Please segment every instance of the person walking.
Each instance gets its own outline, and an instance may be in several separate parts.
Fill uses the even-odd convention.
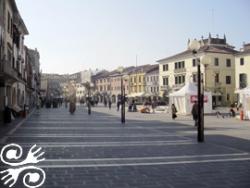
[[[174,104],[171,105],[172,114],[172,118],[174,121],[177,116],[176,114],[177,112],[177,110]]]
[[[155,113],[155,109],[157,106],[157,102],[158,101],[154,100],[151,105],[152,109],[152,113]]]
[[[111,109],[112,103],[113,102],[109,99],[108,103],[109,109]]]
[[[196,100],[195,103],[193,105],[191,113],[192,113],[193,119],[195,121],[195,125],[193,126],[197,126],[198,120],[198,104]]]
[[[74,114],[74,113],[76,109],[76,98],[74,97],[73,96],[70,100],[69,112],[72,114]]]

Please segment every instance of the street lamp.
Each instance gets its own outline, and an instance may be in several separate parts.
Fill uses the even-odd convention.
[[[118,70],[119,74],[120,72],[121,78],[121,93],[120,97],[121,103],[121,123],[124,124],[125,122],[125,89],[123,81],[124,83],[124,75],[122,74],[123,70],[123,69],[121,66]]]
[[[197,90],[198,106],[198,120],[197,125],[198,123],[197,130],[197,141],[200,142],[204,142],[204,98],[203,89],[201,89],[202,85],[201,76],[201,70],[200,66],[201,60],[200,58],[196,58],[196,55],[197,53],[200,48],[200,42],[195,39],[190,43],[189,48],[191,49],[197,63],[197,84],[198,92]]]

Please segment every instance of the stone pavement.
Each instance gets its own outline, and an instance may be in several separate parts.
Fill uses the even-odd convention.
[[[146,188],[150,188],[209,187],[227,188],[232,187],[250,188],[250,127],[249,122],[242,122],[232,119],[218,119],[214,117],[206,117],[205,143],[196,143],[196,130],[190,117],[179,116],[176,121],[171,120],[169,114],[152,114],[126,113],[127,119],[125,126],[120,123],[120,113],[103,107],[94,107],[91,117],[87,113],[87,109],[79,107],[74,115],[70,115],[65,108],[51,109],[39,109],[21,126],[11,130],[0,138],[1,149],[5,144],[14,143],[23,146],[25,155],[32,145],[36,144],[44,148],[46,160],[38,164],[46,173],[46,181],[42,187],[52,188],[56,187],[65,188]],[[22,179],[24,174],[21,175],[14,187],[23,188]],[[6,166],[1,163],[0,170],[5,170]],[[1,182],[0,187],[8,187]],[[24,154],[21,159],[25,158]]]

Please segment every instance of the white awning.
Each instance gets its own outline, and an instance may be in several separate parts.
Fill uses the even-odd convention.
[[[126,96],[130,97],[142,97],[144,94],[144,92],[139,92],[141,93],[133,93]]]

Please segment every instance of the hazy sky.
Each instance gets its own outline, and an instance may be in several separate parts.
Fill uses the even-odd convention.
[[[41,58],[41,68],[43,72],[67,73],[71,73],[90,68],[106,69],[110,70],[122,65],[127,66],[136,64],[136,55],[138,55],[138,65],[156,63],[156,60],[172,55],[186,49],[187,42],[188,38],[201,38],[201,36],[207,37],[210,31],[214,37],[218,34],[221,38],[225,32],[228,43],[234,45],[238,49],[241,47],[243,42],[250,42],[250,0],[145,0],[16,0],[21,15],[30,33],[25,40],[26,45],[31,48],[38,48]]]

